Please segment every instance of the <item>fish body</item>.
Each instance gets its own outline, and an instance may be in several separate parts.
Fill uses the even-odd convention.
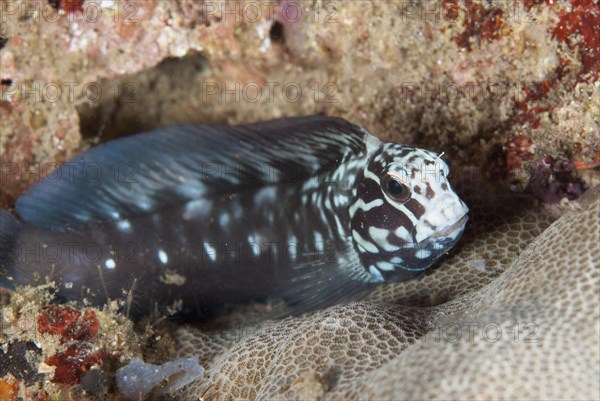
[[[238,126],[175,126],[116,140],[91,149],[67,163],[19,198],[16,207],[21,219],[3,210],[0,214],[0,266],[18,284],[34,283],[49,278],[59,281],[59,294],[68,298],[87,299],[97,304],[130,296],[136,314],[141,315],[157,309],[168,313],[206,315],[226,304],[276,297],[285,299],[299,312],[344,301],[386,280],[405,280],[430,267],[457,242],[466,224],[468,209],[448,184],[448,166],[433,152],[379,140],[363,129],[339,118],[311,116],[283,119]]]

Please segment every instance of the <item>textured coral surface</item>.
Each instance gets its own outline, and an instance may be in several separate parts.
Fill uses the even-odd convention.
[[[77,305],[52,307],[50,288],[24,288],[3,300],[0,360],[0,399],[119,399],[111,373],[136,356],[154,364],[198,353],[208,375],[172,396],[182,400],[205,399],[599,399],[599,207],[598,191],[582,192],[600,183],[600,87],[598,72],[600,49],[600,5],[598,1],[399,1],[270,1],[151,0],[139,1],[49,0],[5,0],[0,3],[0,206],[10,208],[27,187],[73,155],[97,142],[176,123],[241,123],[284,116],[317,113],[340,116],[363,126],[380,137],[445,152],[460,193],[471,208],[470,223],[461,243],[438,267],[412,282],[382,285],[364,301],[282,321],[265,321],[259,306],[195,326],[152,320],[132,324],[113,304],[103,310]]]

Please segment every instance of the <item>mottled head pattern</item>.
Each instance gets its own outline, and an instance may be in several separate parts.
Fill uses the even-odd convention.
[[[354,201],[349,210],[351,222],[352,236],[363,263],[376,280],[406,279],[406,276],[428,268],[457,242],[466,224],[468,208],[452,189],[448,180],[449,168],[439,156],[429,151],[393,143],[382,143],[373,153],[368,163],[358,176]]]

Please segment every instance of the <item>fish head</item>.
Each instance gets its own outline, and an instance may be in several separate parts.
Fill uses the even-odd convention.
[[[379,150],[373,152],[366,166],[357,177],[355,197],[349,210],[353,240],[363,263],[376,281],[406,279],[430,267],[456,244],[464,230],[468,219],[468,208],[453,189],[448,179],[449,167],[438,155],[429,151],[393,143],[383,143]]]

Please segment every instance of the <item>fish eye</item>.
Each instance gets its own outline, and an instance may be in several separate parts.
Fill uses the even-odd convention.
[[[399,178],[389,173],[385,173],[382,178],[382,187],[384,191],[388,194],[388,196],[397,201],[403,203],[410,199],[411,195],[411,191],[409,187],[401,182]]]

